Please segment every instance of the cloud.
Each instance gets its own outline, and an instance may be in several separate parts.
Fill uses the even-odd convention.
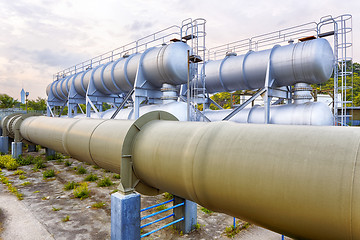
[[[203,17],[207,20],[206,30],[207,34],[207,48],[251,37],[257,35],[312,21],[318,21],[321,16],[331,14],[335,16],[348,12],[356,14],[355,10],[360,8],[360,1],[350,0],[341,5],[335,0],[314,1],[310,0],[297,1],[291,0],[268,1],[264,0],[245,1],[231,0],[199,0],[195,2],[188,0],[152,0],[144,1],[140,0],[124,1],[113,0],[93,1],[79,0],[75,1],[35,0],[29,1],[18,0],[14,1],[0,1],[0,29],[1,33],[0,46],[0,92],[17,95],[23,85],[31,93],[30,97],[45,96],[45,86],[52,81],[52,75],[61,70],[165,28],[174,25],[180,25],[183,19]],[[354,59],[360,62],[360,49],[355,43],[354,48]],[[360,19],[354,17],[354,26],[360,26]],[[354,43],[359,42],[356,28],[354,32]]]

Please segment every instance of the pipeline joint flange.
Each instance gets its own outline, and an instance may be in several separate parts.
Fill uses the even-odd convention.
[[[14,141],[17,142],[23,142],[27,144],[31,144],[31,143],[24,139],[21,135],[20,131],[20,127],[23,121],[28,118],[31,117],[36,116],[40,116],[43,114],[37,113],[25,113],[27,114],[22,114],[20,117],[15,120],[14,125],[14,130],[13,128],[14,136]]]
[[[129,129],[126,135],[124,140],[122,149],[121,170],[120,169],[121,180],[120,184],[118,188],[121,193],[125,195],[132,194],[135,190],[141,194],[150,195],[156,195],[161,194],[160,190],[152,187],[141,181],[136,175],[135,170],[133,166],[133,159],[132,152],[134,141],[137,135],[146,124],[150,122],[155,120],[178,121],[176,117],[169,113],[164,111],[154,111],[146,114],[137,119],[132,125]]]

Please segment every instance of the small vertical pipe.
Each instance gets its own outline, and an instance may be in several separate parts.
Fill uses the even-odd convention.
[[[233,226],[235,230],[236,227],[236,218],[234,216],[233,221]]]
[[[187,75],[187,121],[190,121],[190,58],[189,60],[190,56],[190,50],[187,50],[187,65],[188,69],[186,70],[188,70]]]

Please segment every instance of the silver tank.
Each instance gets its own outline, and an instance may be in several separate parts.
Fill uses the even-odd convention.
[[[93,78],[96,89],[105,94],[118,94],[130,91],[133,87],[140,60],[143,56],[143,72],[146,79],[154,86],[160,88],[165,82],[174,85],[179,85],[187,82],[187,51],[191,49],[186,43],[180,42],[176,42],[160,47],[152,48],[141,54],[133,54],[126,58],[122,58],[113,62],[101,65],[76,75],[69,76],[56,81],[48,85],[46,93],[49,95],[50,91],[58,98],[62,100],[67,99],[72,81],[74,81],[75,90],[81,95],[85,96],[91,78]]]
[[[334,118],[332,113],[330,109],[326,104],[319,102],[309,102],[301,104],[291,104],[272,106],[270,112],[270,124],[295,125],[307,125],[330,126],[334,125]],[[242,110],[237,114],[229,120],[240,123],[252,123],[263,124],[265,119],[264,108],[257,105],[251,108],[246,108]],[[212,121],[220,121],[229,114],[233,110],[227,109],[223,110],[206,110],[204,114],[208,118]]]
[[[234,91],[239,90],[249,90],[264,87],[265,78],[268,62],[271,53],[272,78],[275,78],[274,86],[291,86],[299,82],[313,84],[318,84],[327,81],[331,76],[333,68],[334,58],[332,49],[328,41],[324,39],[314,39],[316,40],[307,41],[274,48],[273,50],[266,50],[255,52],[250,52],[244,55],[234,56],[236,55],[229,55],[222,60],[210,61],[205,65],[206,69],[206,73],[205,84],[206,88],[209,93]]]
[[[164,104],[158,105],[149,105],[141,106],[139,109],[139,115],[141,116],[149,112],[162,110],[163,111],[169,112],[181,121],[186,121],[187,119],[187,104],[183,102],[173,102],[171,103]],[[125,108],[127,109],[122,109],[117,115],[114,119],[124,119],[131,120],[135,119],[135,114],[134,116],[133,108]],[[115,111],[115,109],[110,109],[106,111],[101,115],[102,120],[103,119],[110,119],[113,114]]]

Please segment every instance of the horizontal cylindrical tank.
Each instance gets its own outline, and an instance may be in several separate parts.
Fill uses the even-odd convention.
[[[330,109],[326,104],[319,102],[306,102],[308,103],[296,104],[291,104],[279,105],[271,106],[270,111],[270,119],[269,123],[273,124],[296,125],[307,125],[330,126],[334,125],[334,118],[332,113]],[[247,108],[243,109],[229,120],[240,123],[255,123],[260,124],[265,122],[265,108],[257,105],[251,108]],[[223,110],[205,110],[204,115],[212,121],[220,121],[234,110],[228,109]]]
[[[275,125],[241,124],[226,122],[209,123],[193,122],[173,122],[153,121],[142,127],[134,141],[132,156],[135,174],[144,184],[196,202],[202,206],[217,212],[222,212],[256,224],[296,239],[360,239],[360,165],[359,156],[360,128]]]
[[[184,102],[173,102],[171,103],[166,104],[150,105],[145,105],[140,107],[139,110],[139,115],[141,116],[149,112],[154,111],[165,111],[170,113],[175,116],[175,117],[181,121],[186,121],[187,119],[187,104]],[[134,120],[135,118],[133,108],[125,108],[127,109],[122,109],[117,115],[114,119],[121,119]],[[101,115],[101,118],[106,119],[110,119],[113,114],[115,111],[115,109],[110,109],[106,111]]]
[[[61,100],[67,99],[72,80],[74,84],[76,92],[83,96],[85,96],[91,78],[93,79],[96,89],[105,94],[118,94],[128,92],[133,88],[140,60],[143,58],[142,65],[144,78],[154,86],[160,88],[165,82],[174,85],[179,85],[187,82],[187,74],[188,70],[187,63],[187,51],[191,49],[186,43],[180,42],[175,42],[161,47],[150,48],[142,54],[136,53],[124,58],[89,69],[75,76],[73,75],[63,78],[52,83],[47,88],[47,95],[51,90],[55,97]]]
[[[264,87],[267,67],[270,58],[271,60],[271,68],[272,78],[275,78],[274,86],[291,86],[299,82],[312,84],[316,84],[324,82],[328,80],[332,73],[334,61],[333,51],[327,40],[323,39],[314,39],[316,40],[307,41],[274,48],[271,50],[266,50],[255,52],[250,52],[244,55],[235,56],[233,53],[222,60],[210,61],[205,65],[206,69],[206,73],[205,84],[206,88],[209,93],[234,91],[239,90],[249,90]]]

